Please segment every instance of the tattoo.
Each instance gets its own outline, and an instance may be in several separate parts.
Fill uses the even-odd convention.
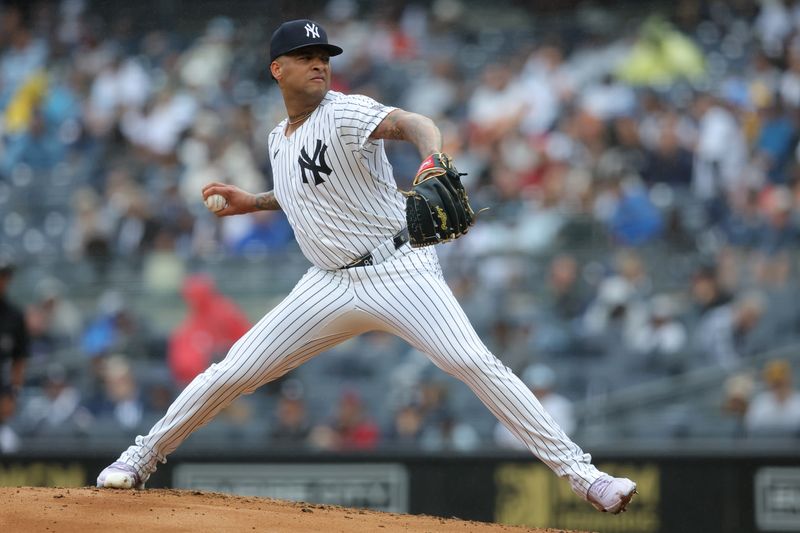
[[[422,156],[426,157],[432,153],[441,151],[442,141],[441,132],[431,119],[421,115],[400,110],[396,110],[387,115],[375,130],[371,137],[375,139],[404,140],[410,142],[416,146]]]
[[[255,206],[257,210],[280,210],[281,208],[274,194],[274,191],[267,192],[256,195],[255,200]]]
[[[406,140],[403,132],[398,125],[402,112],[394,112],[387,115],[375,131],[375,134],[379,134],[380,138],[394,140]]]

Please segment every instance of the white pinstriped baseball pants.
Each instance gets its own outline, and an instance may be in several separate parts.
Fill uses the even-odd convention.
[[[388,260],[373,266],[331,271],[311,267],[286,298],[266,315],[232,347],[224,360],[211,366],[190,383],[146,436],[140,436],[119,458],[145,474],[150,473],[195,430],[206,424],[221,410],[242,394],[246,394],[292,370],[321,352],[347,339],[370,330],[383,330],[399,336],[424,353],[440,368],[467,384],[498,419],[559,476],[568,478],[574,491],[584,498],[589,487],[601,474],[591,463],[591,456],[583,452],[558,426],[527,387],[483,345],[443,278],[435,251],[430,248],[414,249],[405,244]]]

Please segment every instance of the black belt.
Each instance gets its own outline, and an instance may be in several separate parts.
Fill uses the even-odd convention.
[[[407,228],[404,228],[392,237],[394,249],[397,250],[409,241],[409,233]],[[347,266],[342,267],[342,269],[348,269],[358,267],[369,266],[374,264],[372,253],[368,253]]]

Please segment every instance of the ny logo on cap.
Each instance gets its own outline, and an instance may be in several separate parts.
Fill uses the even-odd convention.
[[[312,23],[306,23],[305,27],[306,33],[306,37],[320,38],[319,31],[319,29],[316,24]]]

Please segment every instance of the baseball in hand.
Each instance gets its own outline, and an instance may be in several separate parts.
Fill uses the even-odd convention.
[[[208,209],[213,212],[217,212],[227,207],[227,200],[222,195],[216,194],[212,194],[205,199],[205,204]]]

